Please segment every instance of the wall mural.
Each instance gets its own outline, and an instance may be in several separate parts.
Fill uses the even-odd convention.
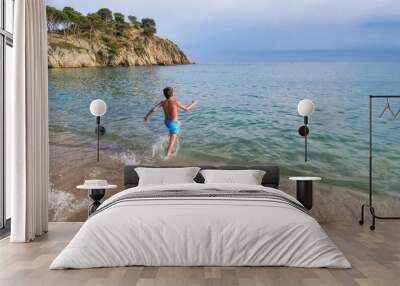
[[[173,42],[156,35],[156,22],[150,18],[140,19],[111,11],[105,8],[84,15],[72,8],[48,7],[50,142],[50,221],[82,221],[86,219],[89,200],[85,191],[75,188],[87,178],[105,179],[120,187],[109,192],[107,196],[122,190],[122,167],[126,164],[175,165],[241,165],[276,164],[282,167],[282,188],[293,189],[292,183],[285,179],[290,175],[318,175],[324,179],[318,186],[320,199],[325,202],[317,205],[315,212],[332,214],[333,218],[350,216],[355,219],[368,186],[368,94],[395,94],[400,92],[400,62],[369,61],[278,61],[243,63],[192,63],[188,56]],[[375,190],[382,198],[382,212],[393,214],[399,211],[397,196],[400,192],[400,155],[398,151],[400,115],[396,121],[389,112],[379,119],[384,103],[376,102],[374,108],[376,120],[374,150],[375,154],[374,181]],[[310,98],[316,103],[316,111],[310,116],[309,161],[304,163],[303,138],[296,132],[304,120],[297,112],[297,103],[304,98]],[[107,105],[107,113],[100,119],[107,132],[101,138],[100,162],[96,161],[96,118],[90,113],[89,106],[94,99],[102,99]],[[172,87],[174,98],[181,103],[178,124],[174,114],[165,121],[162,108],[171,112],[171,107],[159,102],[166,99],[163,91],[167,87]],[[176,141],[166,157],[166,151],[172,136]],[[394,112],[400,108],[400,101],[392,101]],[[168,96],[173,95],[171,89],[164,92]],[[154,107],[150,117],[147,112]]]

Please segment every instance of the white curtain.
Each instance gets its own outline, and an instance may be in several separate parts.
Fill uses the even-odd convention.
[[[6,173],[7,186],[11,188],[11,231],[10,242],[26,242],[30,241],[46,232],[48,228],[49,153],[48,148],[48,85],[47,40],[46,10],[44,0],[16,0],[15,7],[14,58],[15,62],[13,76],[13,93],[7,104],[6,119],[7,136],[6,145],[6,165],[9,169]]]

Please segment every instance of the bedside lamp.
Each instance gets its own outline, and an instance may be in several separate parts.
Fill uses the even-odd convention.
[[[100,125],[100,117],[104,115],[107,111],[107,107],[106,103],[102,100],[98,99],[91,101],[90,108],[90,113],[96,117],[97,128],[96,126],[95,132],[97,136],[97,162],[99,162],[100,138],[100,136],[103,136],[106,132],[105,128],[104,127]]]
[[[298,113],[302,116],[304,117],[304,125],[299,128],[298,131],[301,136],[305,138],[305,162],[307,162],[307,151],[308,153],[307,146],[307,137],[309,133],[308,122],[308,118],[315,109],[315,105],[314,105],[313,101],[312,101],[308,99],[302,99],[298,104]]]

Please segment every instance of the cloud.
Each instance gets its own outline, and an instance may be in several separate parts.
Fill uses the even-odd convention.
[[[221,17],[232,18],[253,19],[276,23],[311,22],[316,21],[320,22],[331,21],[357,21],[369,18],[374,15],[383,15],[390,14],[394,18],[400,16],[400,1],[396,0],[204,0],[200,1],[174,0],[165,1],[157,0],[138,1],[115,0],[111,1],[105,0],[93,0],[89,1],[73,0],[47,0],[48,5],[63,6],[69,5],[87,12],[95,10],[101,7],[108,7],[114,11],[118,11],[135,14],[142,17],[154,15],[155,17],[172,21],[180,21],[184,20],[195,21],[199,21],[217,19]]]
[[[396,30],[400,31],[400,21],[396,20],[383,20],[380,19],[376,20],[370,20],[365,22],[362,26],[367,29],[371,29],[382,30],[380,29],[387,30]]]

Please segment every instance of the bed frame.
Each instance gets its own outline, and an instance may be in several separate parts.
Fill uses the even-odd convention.
[[[262,183],[263,186],[275,188],[277,189],[279,187],[280,171],[278,166],[254,166],[250,167],[232,166],[197,166],[203,169],[207,169],[230,170],[247,170],[251,169],[262,170],[267,171],[263,178]],[[135,187],[138,185],[139,179],[138,175],[135,170],[136,167],[161,168],[166,168],[187,167],[185,166],[166,166],[160,167],[156,166],[134,165],[128,165],[124,167],[124,189]],[[204,183],[204,178],[199,172],[194,180],[198,183]]]

